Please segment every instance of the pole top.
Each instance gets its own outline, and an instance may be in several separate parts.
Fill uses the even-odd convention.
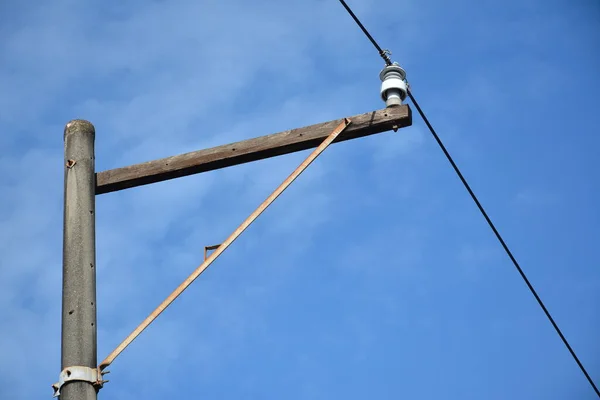
[[[64,130],[64,139],[68,135],[77,133],[81,133],[90,135],[95,136],[95,129],[92,123],[88,121],[79,119],[75,119],[67,123]]]

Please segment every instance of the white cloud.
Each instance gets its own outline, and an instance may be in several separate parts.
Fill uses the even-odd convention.
[[[0,70],[0,130],[16,135],[0,135],[0,144],[6,150],[0,158],[0,305],[2,325],[13,327],[0,333],[0,398],[27,398],[48,396],[59,371],[60,294],[62,227],[62,127],[70,118],[87,118],[95,124],[98,171],[358,113],[383,106],[378,97],[378,69],[381,65],[367,41],[336,2],[312,1],[282,2],[171,2],[103,3],[102,8],[67,0],[23,8],[22,17],[0,44],[2,63]],[[430,233],[425,223],[432,207],[411,196],[424,186],[411,166],[423,166],[421,147],[425,141],[421,129],[412,129],[333,146],[323,155],[176,303],[115,362],[104,396],[113,398],[162,397],[181,381],[180,366],[207,381],[233,365],[250,332],[267,332],[266,310],[273,306],[275,294],[311,261],[312,250],[337,262],[330,268],[375,284],[378,278],[371,263],[391,266],[391,275],[404,283],[407,291],[422,299],[430,295],[418,268]],[[97,197],[97,226],[99,358],[105,356],[183,279],[201,262],[203,246],[223,240],[305,157],[307,152]],[[354,9],[374,32],[393,32],[394,42],[385,42],[399,54],[425,53],[432,38],[422,37],[424,12],[408,2],[352,1]],[[448,135],[455,115],[466,115],[463,104],[474,93],[477,100],[469,112],[495,107],[500,100],[493,95],[504,84],[476,74],[456,98],[441,94],[433,106]],[[372,218],[382,201],[404,201],[394,211],[398,229],[385,224],[380,233],[358,235],[344,243],[339,232],[329,232],[330,226],[360,234],[361,218]],[[409,314],[383,291],[373,296],[385,315],[400,314],[398,325],[426,324],[430,316]],[[345,315],[351,334],[368,344],[374,341],[374,330]],[[486,261],[489,255],[469,248],[462,255],[466,264]],[[343,248],[344,256],[337,260],[330,248]],[[302,354],[296,354],[299,363],[315,364]],[[343,216],[350,222],[348,226],[335,225]],[[460,79],[448,88],[449,92],[461,86]],[[305,391],[320,392],[307,384]]]
[[[257,4],[212,2],[142,3],[132,9],[111,5],[101,11],[70,0],[27,8],[27,17],[0,44],[5,64],[0,70],[0,82],[6,95],[0,96],[0,123],[4,130],[21,131],[21,138],[7,141],[14,154],[0,157],[3,216],[0,232],[2,257],[0,303],[5,325],[14,328],[2,333],[2,380],[12,382],[0,388],[3,397],[26,398],[50,395],[50,384],[58,377],[59,360],[62,192],[62,124],[71,118],[89,118],[96,126],[97,168],[101,170],[338,117],[353,110],[365,111],[357,95],[364,88],[354,75],[338,81],[321,78],[328,68],[339,72],[351,58],[351,71],[357,72],[370,63],[355,51],[364,44],[360,35],[332,2],[261,3]],[[167,293],[201,261],[202,246],[224,238],[293,168],[306,153],[210,174],[97,197],[98,302],[100,359],[123,338]],[[191,351],[181,343],[163,338],[177,336],[183,344],[199,334],[192,321],[198,318],[211,318],[211,323],[230,332],[223,337],[226,342],[239,341],[244,329],[255,329],[243,302],[218,293],[224,288],[212,288],[210,277],[188,297],[206,302],[199,315],[175,311],[142,335],[123,358],[124,365],[134,366],[150,352],[167,367]],[[240,251],[260,251],[273,235],[289,236],[299,245],[281,249],[277,259],[310,246],[310,232],[325,222],[332,203],[325,182],[327,164],[316,162],[266,215],[272,225],[256,224],[253,236],[239,243]],[[149,378],[115,365],[121,375],[110,384],[117,398],[133,393],[123,383]],[[258,299],[283,276],[275,274],[273,280],[256,281],[241,299]],[[217,360],[218,341],[209,348],[202,340],[192,352]],[[356,7],[367,18],[379,12],[366,3],[357,2]],[[376,77],[373,81],[374,107],[379,107]],[[151,374],[157,383],[166,369],[158,369]],[[154,386],[154,393],[169,389],[166,384]],[[35,386],[26,383],[33,372],[37,377]],[[256,98],[265,100],[267,109],[252,102]],[[338,59],[340,63],[325,65],[322,60]],[[241,260],[234,250],[227,260]],[[39,362],[31,365],[34,354]]]

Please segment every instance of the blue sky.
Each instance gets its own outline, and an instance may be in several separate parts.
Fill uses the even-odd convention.
[[[110,382],[99,392],[102,399],[214,398],[299,399],[591,399],[595,396],[416,115],[413,127],[333,146],[111,366]],[[382,108],[378,93],[382,62],[337,1],[107,1],[100,3],[60,0],[0,4],[0,234],[0,399],[49,398],[60,369],[61,256],[62,249],[63,127],[72,118],[86,118],[96,125],[96,163],[99,171]],[[598,96],[600,89],[600,5],[597,1],[511,0],[503,2],[354,0],[349,3],[379,41],[407,71],[413,91],[593,378],[600,382],[600,249],[600,187]],[[201,262],[203,246],[221,242],[306,156],[306,152],[97,197],[98,359],[103,359],[162,299]]]

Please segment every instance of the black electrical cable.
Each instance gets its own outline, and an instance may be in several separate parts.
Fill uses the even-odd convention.
[[[392,63],[387,51],[382,49],[374,39],[349,7],[344,0],[339,0],[340,2],[356,23],[378,51],[380,56],[385,61],[386,65],[391,65]]]
[[[458,167],[449,153],[412,94],[409,89],[408,95],[433,136],[460,179],[481,213],[492,230],[508,256],[542,309],[557,333],[596,393],[600,398],[600,392],[593,381],[553,318],[512,253],[485,210],[474,193]]]
[[[527,286],[566,347],[573,358],[599,398],[600,398],[600,392],[596,385],[581,362],[558,326],[550,313],[532,285],[516,259],[510,250],[471,188],[433,127],[422,110],[409,89],[408,95],[439,146],[445,155],[486,221]],[[391,65],[391,61],[384,50],[383,51],[349,7],[344,0],[339,0],[341,3],[379,52],[380,56],[385,60],[387,65]]]

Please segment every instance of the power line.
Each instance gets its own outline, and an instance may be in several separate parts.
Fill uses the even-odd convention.
[[[407,93],[421,117],[461,181],[479,210],[515,267],[523,280],[534,297],[573,358],[599,398],[600,398],[600,392],[596,385],[592,379],[558,326],[554,319],[539,296],[523,270],[490,218],[461,172],[443,143],[416,100],[409,87]],[[349,7],[344,0],[339,0],[351,16],[376,48],[384,59],[387,65],[391,65],[391,59],[383,57],[381,48],[358,19]]]
[[[351,9],[344,0],[339,0],[340,2],[356,23],[371,42],[376,49],[377,49],[380,56],[385,61],[386,65],[392,65],[391,59],[389,57],[389,51],[382,49],[356,16]]]
[[[596,393],[600,398],[600,392],[593,381],[553,318],[512,253],[485,210],[474,193],[458,167],[449,153],[412,94],[409,89],[408,95],[433,136],[460,179],[481,213],[492,230],[508,256],[542,309],[557,333]]]

